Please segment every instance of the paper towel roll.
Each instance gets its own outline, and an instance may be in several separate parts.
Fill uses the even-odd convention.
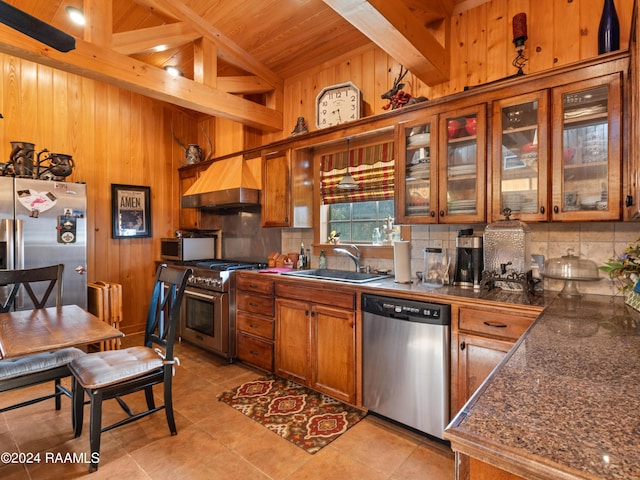
[[[411,246],[409,241],[394,241],[394,261],[395,283],[411,283]]]

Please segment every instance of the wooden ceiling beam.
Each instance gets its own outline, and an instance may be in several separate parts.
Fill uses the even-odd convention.
[[[43,44],[0,23],[0,51],[4,53],[85,77],[100,81],[159,100],[208,115],[229,119],[268,132],[283,131],[283,116],[281,112],[183,77],[172,77],[163,70],[149,65],[109,49],[85,41],[81,39],[76,39],[76,49],[64,54]]]
[[[83,7],[85,18],[87,23],[84,29],[84,40],[108,49],[111,45],[112,39],[113,11],[112,0],[84,0]]]
[[[179,18],[175,16],[172,12],[164,8],[160,5],[155,2],[155,0],[131,0],[135,3],[146,8],[154,13],[160,14],[166,17],[172,18],[179,21]]]
[[[218,48],[218,58],[249,72],[262,78],[271,86],[275,89],[283,89],[283,80],[275,73],[263,64],[254,58],[236,44],[229,39],[220,31],[201,17],[184,3],[182,0],[145,0],[148,2],[171,13],[171,14],[187,24],[202,36],[214,42]]]
[[[217,82],[218,74],[217,49],[216,45],[208,39],[201,37],[194,44],[194,81],[207,85],[213,88],[218,88]]]
[[[249,94],[259,94],[266,93],[273,90],[270,86],[266,84],[263,80],[256,76],[219,76],[217,79],[217,88],[228,93]]]
[[[137,53],[160,51],[172,48],[176,48],[192,42],[201,37],[201,35],[191,29],[188,25],[183,22],[176,23],[140,29],[132,31],[117,33],[113,34],[112,43],[112,47],[118,52],[125,55],[129,55]]]
[[[393,58],[400,63],[419,79],[429,85],[435,85],[449,80],[450,72],[450,53],[448,45],[442,45],[428,29],[418,21],[413,13],[404,2],[390,2],[386,0],[322,0]],[[446,34],[442,38],[448,38],[448,31],[450,27],[450,17],[444,16],[442,24]]]

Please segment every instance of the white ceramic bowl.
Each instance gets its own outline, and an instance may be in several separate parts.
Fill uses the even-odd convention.
[[[588,196],[580,197],[579,200],[580,204],[585,205],[595,205],[596,203],[597,202],[601,200],[601,196],[599,195],[592,195]]]
[[[425,133],[421,134],[413,135],[409,137],[408,138],[408,144],[411,146],[425,146],[429,145],[430,141],[430,133]]]

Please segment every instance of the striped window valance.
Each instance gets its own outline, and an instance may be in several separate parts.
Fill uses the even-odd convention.
[[[394,199],[394,142],[384,143],[350,150],[348,159],[346,151],[321,156],[321,195],[323,204],[358,202]],[[339,182],[347,172],[347,168],[360,188],[351,190],[343,190],[336,188]]]

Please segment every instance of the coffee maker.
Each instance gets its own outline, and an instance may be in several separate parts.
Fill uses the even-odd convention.
[[[454,275],[454,286],[458,286],[466,288],[480,289],[483,267],[483,237],[473,235],[473,229],[458,230],[458,235],[456,238],[456,257]]]

